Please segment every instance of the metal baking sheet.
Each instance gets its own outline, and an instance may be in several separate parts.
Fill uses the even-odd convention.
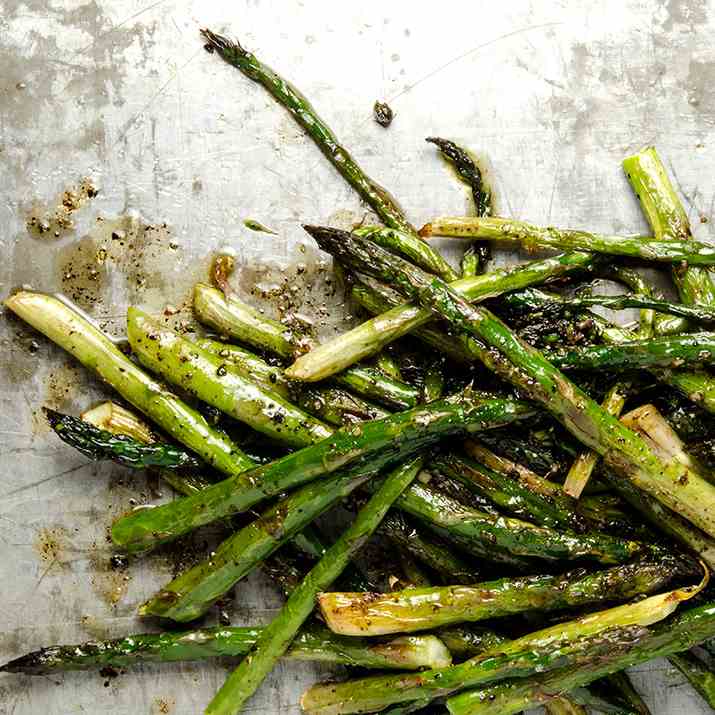
[[[130,302],[189,322],[188,290],[204,274],[211,251],[228,244],[238,253],[237,287],[248,300],[252,288],[270,291],[285,282],[298,285],[297,309],[309,316],[331,296],[319,254],[299,226],[306,221],[348,226],[363,217],[365,209],[286,114],[264,92],[202,49],[197,29],[204,25],[236,36],[304,89],[369,172],[395,193],[417,225],[435,213],[462,212],[468,200],[423,138],[434,134],[454,138],[487,158],[501,213],[537,221],[616,232],[647,229],[620,169],[622,156],[646,143],[656,143],[678,184],[699,240],[712,239],[715,108],[715,4],[709,0],[529,1],[461,3],[269,1],[1,0],[0,5],[0,293],[21,285],[72,294],[110,331],[121,335],[123,313]],[[76,413],[104,395],[102,388],[56,349],[12,319],[0,320],[0,372],[2,463],[0,474],[0,661],[42,645],[124,634],[146,627],[133,616],[137,605],[172,574],[177,557],[163,553],[134,561],[126,571],[110,569],[107,524],[134,501],[158,501],[157,485],[106,464],[89,464],[50,435],[40,413],[43,404]],[[20,715],[112,712],[116,715],[198,713],[224,679],[228,663],[144,667],[112,679],[95,673],[36,678],[0,677],[0,713]],[[656,715],[707,712],[702,702],[664,662],[639,667],[635,677]],[[327,669],[283,663],[254,698],[248,712],[294,714],[300,692]],[[230,617],[236,623],[264,623],[280,602],[271,584],[258,574],[239,585]],[[375,99],[388,99],[397,116],[387,131],[370,118]],[[241,223],[249,217],[276,229],[277,236],[250,232]],[[341,317],[319,327],[328,336],[349,324]],[[268,311],[284,309],[279,300],[267,303]],[[99,191],[86,197],[86,179]]]

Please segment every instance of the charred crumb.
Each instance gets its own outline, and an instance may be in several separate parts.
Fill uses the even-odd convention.
[[[379,125],[385,128],[390,126],[394,118],[394,113],[390,106],[385,102],[377,100],[374,104],[373,108],[374,118]]]

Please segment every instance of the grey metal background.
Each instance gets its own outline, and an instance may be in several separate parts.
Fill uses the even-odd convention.
[[[176,319],[190,319],[184,302],[191,284],[205,273],[209,252],[224,244],[233,246],[241,259],[237,284],[244,292],[257,283],[269,288],[284,277],[323,299],[326,290],[315,251],[298,226],[303,221],[349,225],[365,213],[359,202],[280,108],[259,88],[203,50],[197,29],[205,25],[234,35],[299,84],[371,174],[394,192],[417,225],[434,214],[464,211],[468,201],[423,139],[432,133],[457,139],[488,158],[501,213],[531,220],[612,231],[646,230],[620,168],[621,157],[645,143],[656,143],[678,183],[699,239],[710,240],[713,203],[713,161],[715,157],[715,3],[707,0],[442,2],[335,2],[68,0],[4,0],[0,5],[0,294],[24,283],[43,290],[61,290],[63,273],[75,273],[63,287],[84,287],[93,313],[117,333],[128,301],[158,313],[168,304],[181,309]],[[102,389],[43,339],[34,353],[31,333],[14,321],[0,320],[0,375],[2,455],[0,495],[0,661],[44,644],[128,633],[142,627],[133,616],[136,606],[171,575],[172,557],[156,554],[119,573],[109,570],[106,526],[134,500],[153,500],[152,484],[106,465],[91,465],[49,435],[38,412],[42,404],[78,412],[100,396]],[[224,678],[225,664],[150,666],[108,681],[95,673],[28,679],[0,676],[0,714],[116,713],[198,713]],[[665,664],[640,667],[637,677],[657,715],[705,712],[705,706]],[[53,211],[63,190],[91,176],[101,192],[74,215],[75,227],[55,239],[30,236],[27,217]],[[318,676],[315,667],[282,664],[250,704],[255,713],[296,713],[298,693]],[[264,622],[279,603],[273,587],[257,574],[238,587],[233,622]],[[141,234],[132,250],[117,247],[108,234],[120,224],[125,228],[160,227]],[[370,120],[374,99],[388,98],[397,116],[387,131]],[[249,232],[240,222],[250,216],[278,230],[279,237]],[[309,269],[297,279],[295,263],[304,261]],[[94,258],[106,246],[110,252],[103,264]],[[326,333],[343,327],[335,319]]]

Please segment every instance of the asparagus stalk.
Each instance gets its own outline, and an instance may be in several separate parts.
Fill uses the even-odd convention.
[[[575,702],[569,696],[563,696],[550,702],[545,705],[545,711],[546,715],[587,715],[587,711],[585,707]]]
[[[289,646],[303,624],[313,611],[317,594],[329,586],[342,572],[352,558],[377,528],[397,497],[407,488],[421,470],[423,463],[423,458],[418,456],[409,460],[389,474],[383,483],[357,515],[349,528],[344,532],[294,591],[277,617],[264,629],[250,653],[229,677],[206,709],[207,715],[230,715],[239,712]]]
[[[383,418],[389,415],[387,411],[339,387],[320,387],[312,389],[308,388],[300,390],[294,395],[295,403],[309,413],[318,417],[330,425],[337,426]]]
[[[601,677],[656,658],[666,656],[694,646],[715,635],[715,603],[708,603],[701,606],[689,609],[671,619],[648,626],[629,629],[624,633],[611,638],[610,650],[601,657],[592,657],[584,652],[583,657],[570,658],[571,663],[544,675],[531,678],[508,680],[488,687],[459,694],[450,698],[447,703],[450,715],[511,715],[533,707],[539,707],[553,698],[588,684]]]
[[[624,284],[640,297],[651,299],[655,297],[653,289],[641,273],[629,267],[617,265],[606,271],[606,275],[613,280],[618,281]],[[654,309],[644,308],[640,309],[638,338],[644,338],[651,337],[654,332],[654,327],[656,315]]]
[[[426,274],[419,269],[363,239],[332,229],[307,227],[320,246],[344,262],[378,278],[395,284],[400,291],[449,321],[459,330],[470,334],[482,344],[481,360],[488,367],[538,401],[575,436],[585,445],[600,453],[605,464],[682,515],[711,536],[715,536],[715,488],[697,474],[680,464],[668,464],[650,451],[644,441],[599,406],[536,350],[519,339],[502,321],[485,309],[472,306],[440,279]]]
[[[452,141],[436,137],[427,137],[426,141],[437,146],[443,158],[453,166],[458,176],[466,185],[470,187],[475,208],[476,216],[490,216],[492,212],[492,193],[490,188],[483,179],[482,173],[474,159],[469,153]]]
[[[645,310],[655,310],[659,312],[686,318],[694,322],[711,325],[715,322],[715,310],[708,307],[684,305],[641,295],[611,295],[565,296],[526,289],[524,292],[529,294],[532,304],[536,305],[553,306],[561,305],[570,310],[599,306],[615,310],[620,310],[628,308],[639,308]]]
[[[668,657],[669,662],[679,670],[685,677],[691,685],[706,702],[710,707],[715,709],[715,675],[706,665],[702,660],[692,653],[687,651],[679,653],[674,653]]]
[[[185,403],[129,360],[104,334],[56,298],[49,295],[22,290],[5,300],[5,305],[33,327],[63,348],[115,389],[125,400],[151,419],[175,440],[189,448],[209,464],[228,475],[236,475],[253,466],[253,461],[238,449],[222,431],[214,427],[197,411]]]
[[[375,243],[392,252],[405,257],[427,271],[441,277],[447,281],[457,280],[458,276],[454,270],[438,251],[434,250],[427,242],[417,236],[414,232],[408,233],[392,228],[384,228],[377,226],[371,226],[354,230],[357,235],[367,237]]]
[[[113,401],[107,401],[83,412],[80,416],[82,420],[95,426],[96,428],[110,432],[116,435],[122,435],[133,439],[140,443],[151,444],[160,441],[152,428],[134,413]]]
[[[301,700],[303,710],[311,715],[337,715],[380,711],[393,704],[444,697],[460,690],[508,677],[524,678],[537,672],[546,672],[570,662],[603,659],[620,644],[630,641],[635,634],[641,634],[648,625],[658,622],[674,612],[680,602],[692,596],[696,588],[677,591],[650,597],[638,603],[614,608],[544,629],[504,644],[464,663],[447,668],[430,670],[413,675],[403,673],[398,677],[380,676],[348,681],[344,683],[316,685],[306,691]],[[484,712],[502,713],[498,708]],[[711,616],[710,631],[714,627]]]
[[[393,542],[409,552],[420,561],[436,572],[445,583],[475,583],[478,579],[478,572],[451,549],[428,538],[407,522],[402,514],[397,512],[389,514],[383,521],[379,530]]]
[[[187,631],[137,634],[107,641],[93,641],[75,645],[51,646],[29,653],[0,666],[0,672],[17,673],[28,675],[44,675],[74,670],[84,670],[105,667],[128,667],[139,663],[191,661],[220,657],[242,657],[249,653],[263,630],[259,627],[214,627]],[[449,666],[451,659],[448,650],[438,637],[431,635],[400,637],[383,641],[339,637],[320,625],[312,624],[301,630],[286,653],[286,658],[372,668],[413,670]]]
[[[402,380],[401,369],[394,357],[385,351],[378,355],[375,360],[375,364],[378,369],[390,377],[397,380]]]
[[[595,532],[580,534],[560,531],[468,507],[427,485],[415,483],[397,500],[396,507],[416,517],[437,533],[448,538],[473,555],[491,560],[523,566],[529,564],[525,557],[531,557],[554,561],[561,560],[588,559],[606,564],[623,563],[636,555],[644,553],[645,546],[641,543]]]
[[[173,331],[159,324],[137,308],[129,307],[127,316],[128,338],[133,350],[144,365],[186,391],[258,431],[293,447],[301,447],[320,441],[331,434],[331,428],[285,400],[276,393],[269,392],[231,368],[230,364],[183,338]]]
[[[598,452],[587,450],[580,453],[572,465],[566,477],[563,489],[566,494],[575,499],[579,499],[590,479],[599,458]],[[602,403],[603,410],[614,416],[618,417],[623,409],[627,395],[627,386],[621,383],[616,383],[607,393]]]
[[[401,304],[338,337],[313,349],[305,355],[297,359],[285,372],[290,378],[305,381],[316,381],[343,370],[356,362],[380,351],[384,346],[423,325],[431,319],[431,312],[416,305]],[[572,253],[508,268],[503,268],[471,278],[457,280],[449,285],[471,302],[476,302],[531,285],[556,279],[590,267],[594,259],[589,253]]]
[[[363,366],[354,366],[334,376],[333,381],[337,384],[389,408],[389,409],[402,410],[408,409],[417,405],[419,400],[419,394],[417,390],[403,382],[394,380],[377,369]]]
[[[711,364],[715,361],[715,333],[692,333],[681,335],[646,339],[612,345],[594,345],[572,348],[565,352],[549,354],[549,362],[563,370],[618,370],[657,367],[674,368]]]
[[[584,519],[576,512],[571,499],[563,494],[557,486],[523,468],[518,470],[500,469],[495,465],[508,461],[492,453],[490,460],[492,469],[487,468],[472,460],[451,453],[438,458],[434,466],[438,471],[456,479],[485,496],[499,508],[515,516],[549,528],[557,529],[562,528],[582,531],[585,527]],[[478,455],[489,451],[475,443],[469,443],[468,452],[479,459]]]
[[[476,276],[484,272],[486,263],[490,256],[484,255],[486,246],[482,244],[472,244],[465,249],[460,262],[461,278],[467,278]]]
[[[134,439],[97,428],[87,421],[57,412],[48,408],[44,409],[49,425],[62,440],[93,460],[111,460],[124,466],[139,469],[156,466],[172,469],[179,469],[185,467],[198,467],[199,463],[194,456],[181,449],[167,443],[155,444],[143,444]]]
[[[242,47],[238,42],[233,42],[205,28],[201,33],[207,41],[207,48],[217,52],[222,59],[239,70],[250,79],[260,84],[286,109],[343,177],[379,216],[386,226],[410,233],[415,232],[394,198],[381,186],[366,174],[324,121],[318,115],[306,97],[293,85]]]
[[[539,227],[523,221],[493,217],[439,217],[419,229],[422,237],[440,236],[507,241],[520,244],[526,249],[549,248],[571,251],[584,251],[636,258],[652,261],[670,263],[686,263],[696,266],[715,266],[715,249],[708,244],[688,240],[662,239],[644,236],[615,236],[570,229],[560,229],[552,227]]]
[[[623,168],[640,202],[657,240],[664,240],[689,245],[692,238],[690,224],[684,209],[669,179],[666,171],[654,147],[648,147],[643,150],[623,160]],[[673,278],[683,303],[689,305],[715,306],[715,289],[709,272],[705,269],[692,267],[696,264],[689,261],[690,265],[673,266]]]
[[[481,430],[528,416],[532,411],[526,404],[510,400],[478,400],[463,392],[458,396],[438,401],[381,419],[339,429],[329,438],[248,472],[215,484],[199,494],[148,510],[135,511],[115,522],[112,528],[112,538],[115,544],[130,551],[138,551],[155,547],[203,525],[247,509],[264,499],[350,465],[355,474],[374,473],[378,468],[414,453],[448,435]]]
[[[458,625],[439,629],[436,634],[449,650],[455,660],[463,661],[490,650],[494,650],[500,645],[508,641],[506,637],[501,635],[486,627],[470,625]]]
[[[653,593],[667,586],[672,579],[675,562],[671,558],[660,561],[648,561],[619,566],[589,574],[576,570],[559,576],[543,575],[499,579],[470,586],[449,586],[412,589],[387,594],[334,592],[319,594],[319,605],[326,624],[335,633],[354,636],[371,636],[427,630],[462,622],[474,622],[532,610],[550,611],[608,601],[624,601],[641,594]]]

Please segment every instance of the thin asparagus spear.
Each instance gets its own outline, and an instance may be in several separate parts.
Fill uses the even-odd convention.
[[[186,391],[258,431],[293,447],[302,447],[319,441],[330,435],[332,431],[327,425],[289,403],[276,393],[269,392],[256,383],[251,382],[219,357],[206,351],[153,320],[137,308],[129,307],[127,317],[128,338],[133,351],[144,365]]]
[[[699,365],[712,364],[715,360],[715,333],[692,333],[682,335],[652,338],[613,345],[592,345],[572,348],[565,352],[549,354],[549,362],[563,370],[617,370],[653,367],[679,368],[684,366],[691,367]]]
[[[309,231],[323,248],[345,263],[395,285],[402,292],[449,321],[458,329],[483,342],[481,360],[488,367],[538,401],[575,436],[584,444],[601,454],[605,464],[682,515],[711,536],[715,536],[715,488],[698,475],[683,465],[666,463],[650,451],[644,441],[599,406],[536,350],[522,341],[499,319],[484,308],[472,306],[440,279],[429,275],[368,241],[334,229],[307,227]]]
[[[488,257],[483,258],[479,249],[485,247],[480,244],[471,244],[465,250],[460,261],[461,277],[462,279],[476,276],[484,272],[484,268]]]
[[[419,519],[438,534],[447,536],[465,550],[479,557],[507,563],[526,565],[525,556],[549,560],[564,560],[587,559],[606,564],[623,563],[635,555],[644,553],[645,545],[638,542],[619,538],[597,532],[578,534],[560,531],[468,507],[427,485],[415,483],[397,501],[395,506]]]
[[[632,290],[637,296],[651,299],[656,297],[651,286],[641,273],[627,266],[615,265],[606,271],[606,275],[611,279],[622,283]],[[643,338],[651,337],[654,332],[654,326],[656,314],[653,309],[641,308],[639,318],[639,326],[638,337]]]
[[[290,645],[302,625],[314,609],[317,594],[335,581],[356,553],[377,528],[397,497],[409,486],[422,468],[423,458],[417,455],[390,473],[383,483],[357,515],[349,528],[344,532],[294,591],[279,614],[263,631],[248,656],[228,678],[206,709],[206,715],[230,715],[239,712]]]
[[[0,672],[42,675],[74,670],[82,670],[105,667],[127,667],[140,663],[202,660],[217,657],[244,657],[256,642],[263,629],[259,627],[216,627],[188,631],[138,634],[119,639],[63,646],[50,646],[27,654],[0,666]],[[295,660],[305,660],[382,669],[414,669],[444,667],[450,664],[451,658],[444,644],[434,635],[401,637],[381,642],[371,639],[359,639],[336,636],[323,626],[312,624],[303,628],[293,641],[285,657]]]
[[[229,537],[205,560],[185,571],[164,586],[139,608],[140,615],[165,617],[178,622],[187,622],[199,617],[239,581],[256,568],[262,561],[332,506],[349,494],[368,477],[356,478],[349,473],[339,473],[331,478],[310,483],[286,496],[263,512],[260,517]]]
[[[45,407],[44,409],[49,425],[62,440],[93,460],[111,460],[128,467],[139,469],[156,466],[174,469],[199,466],[198,460],[192,455],[182,449],[166,443],[160,444],[142,444],[128,437],[117,435],[105,430],[100,430],[84,420],[60,413]]]
[[[375,362],[376,367],[388,376],[401,381],[402,377],[400,368],[397,362],[392,355],[388,354],[385,350],[376,357]]]
[[[378,457],[380,465],[386,465],[415,452],[448,435],[480,430],[526,417],[533,412],[528,405],[511,400],[477,400],[464,392],[457,396],[422,406],[378,420],[341,428],[327,439],[243,474],[217,483],[199,494],[148,510],[135,511],[115,522],[112,528],[112,539],[116,545],[131,551],[148,549],[169,541],[195,528],[249,508],[261,500],[306,483],[321,476],[350,465],[357,474],[375,472],[371,455]]]
[[[616,691],[619,697],[623,699],[632,710],[635,715],[651,715],[651,711],[638,693],[625,670],[605,676],[603,681]]]
[[[337,426],[383,418],[389,415],[389,412],[339,387],[319,387],[302,389],[296,392],[294,399],[297,405],[330,425]]]
[[[630,308],[638,308],[656,311],[686,318],[695,322],[711,325],[715,322],[715,310],[708,307],[683,305],[640,295],[614,295],[568,296],[563,296],[526,289],[534,304],[551,305],[561,305],[570,310],[599,306],[615,310]]]
[[[210,425],[206,419],[129,360],[104,334],[56,298],[45,294],[21,291],[6,299],[5,305],[33,327],[63,348],[115,389],[124,399],[150,418],[170,436],[193,451],[209,464],[228,475],[236,475],[252,467],[254,463],[221,431]]]
[[[643,236],[619,236],[599,234],[578,230],[536,226],[523,221],[493,217],[439,217],[422,227],[419,232],[422,237],[442,236],[506,241],[520,243],[525,249],[546,248],[573,251],[583,251],[638,258],[650,261],[670,263],[686,263],[699,266],[715,266],[715,249],[710,245],[690,240],[666,240]]]
[[[666,559],[625,565],[587,574],[580,569],[559,576],[543,575],[509,578],[466,586],[428,587],[384,594],[331,592],[319,594],[318,602],[324,619],[330,630],[341,635],[370,636],[428,630],[462,622],[473,622],[532,610],[549,611],[597,603],[624,601],[640,594],[654,593],[667,586],[674,576],[674,559]]]
[[[385,228],[377,226],[360,227],[354,231],[357,235],[367,237],[375,243],[392,252],[405,257],[427,271],[441,277],[447,281],[457,280],[458,276],[454,270],[438,251],[434,249],[425,241],[414,233],[408,233],[392,228]]]
[[[233,42],[205,28],[201,33],[207,41],[207,47],[217,52],[222,59],[239,70],[250,79],[260,84],[282,105],[286,108],[298,124],[302,127],[337,170],[378,215],[386,226],[414,234],[414,229],[404,215],[402,210],[391,195],[365,173],[327,125],[317,114],[307,98],[294,86],[246,50],[237,42]]]
[[[693,240],[690,225],[684,209],[669,179],[666,171],[654,147],[647,148],[623,160],[623,169],[638,198],[657,239],[682,243],[687,246]],[[695,268],[693,263],[689,261],[690,265],[673,266],[673,278],[683,303],[693,305],[715,306],[715,291],[710,272],[705,269]]]
[[[485,496],[499,508],[515,516],[545,527],[557,529],[562,528],[583,531],[586,523],[575,510],[572,500],[561,492],[557,485],[549,484],[555,494],[546,493],[540,483],[548,481],[535,475],[525,478],[520,475],[526,470],[514,471],[500,470],[496,468],[489,469],[472,460],[452,453],[439,457],[434,464],[435,469],[456,479]],[[488,451],[474,444],[470,453],[476,455]],[[492,465],[505,460],[493,455]],[[536,489],[531,486],[535,481],[539,482]]]
[[[545,672],[570,662],[605,657],[613,647],[673,613],[679,602],[692,596],[699,586],[650,597],[636,604],[621,606],[547,628],[498,646],[494,649],[461,664],[446,668],[425,671],[415,675],[402,674],[398,677],[380,676],[313,686],[302,696],[301,705],[309,715],[337,715],[378,711],[392,704],[443,697],[460,690],[507,677],[523,678],[538,672]],[[502,711],[495,709],[490,711],[492,715]],[[711,619],[710,630],[714,627]]]
[[[478,579],[478,572],[452,550],[428,538],[408,523],[399,512],[389,514],[383,521],[379,530],[392,541],[408,551],[415,557],[435,571],[445,583],[475,583]]]
[[[333,377],[335,383],[371,400],[393,409],[407,409],[416,405],[418,401],[418,392],[404,382],[391,378],[373,367],[355,366]],[[254,320],[244,323],[241,311],[224,312],[220,322],[211,320],[208,312],[200,310],[196,301],[195,307],[200,320],[239,339],[245,338],[249,331],[253,337],[253,344],[262,343],[262,348],[281,357],[291,357],[292,349],[287,342],[283,348],[274,339],[276,329],[284,327],[260,315]],[[272,366],[244,349],[212,341],[208,343],[199,341],[199,346],[233,363],[248,377],[253,375],[276,386],[280,392],[289,390],[290,384],[282,369]],[[224,300],[223,294],[215,289],[199,284],[195,287],[195,300],[201,295],[201,302],[220,308]]]
[[[461,662],[487,651],[494,650],[500,645],[507,642],[508,638],[499,634],[488,628],[471,625],[458,625],[442,628],[437,631],[438,636],[448,649],[454,658]]]
[[[608,674],[692,647],[715,635],[715,603],[708,603],[684,612],[654,625],[628,629],[622,634],[616,634],[611,640],[609,651],[598,657],[590,657],[587,653],[581,658],[570,658],[570,664],[541,676],[506,681],[488,687],[459,694],[450,698],[447,703],[450,715],[511,715],[533,707],[538,707],[553,698],[572,691]]]
[[[669,662],[679,670],[685,677],[691,685],[708,704],[711,708],[715,708],[715,675],[705,664],[705,663],[692,653],[687,651],[673,654],[668,657]]]
[[[484,180],[480,169],[472,156],[465,150],[452,141],[436,137],[427,137],[426,141],[435,145],[439,149],[441,154],[454,168],[458,176],[471,190],[477,216],[490,216],[492,212],[492,195],[491,190]]]
[[[290,378],[306,381],[316,381],[341,371],[358,361],[378,352],[386,345],[429,321],[432,316],[429,310],[410,304],[401,304],[338,337],[313,349],[308,353],[295,361],[285,372]],[[572,253],[508,268],[503,268],[471,278],[455,281],[450,285],[468,300],[474,302],[497,296],[502,293],[549,281],[590,267],[594,259],[590,253]]]
[[[587,450],[580,453],[567,474],[563,489],[565,493],[575,499],[579,499],[590,479],[599,458],[598,452]],[[607,392],[602,404],[602,408],[611,415],[618,417],[623,409],[627,395],[627,385],[617,383]]]
[[[232,296],[226,296],[222,291],[205,284],[199,283],[194,287],[193,300],[193,307],[198,319],[222,333],[261,350],[266,350],[284,357],[292,356],[295,348],[289,339],[290,333],[283,324],[265,317],[256,310]]]

